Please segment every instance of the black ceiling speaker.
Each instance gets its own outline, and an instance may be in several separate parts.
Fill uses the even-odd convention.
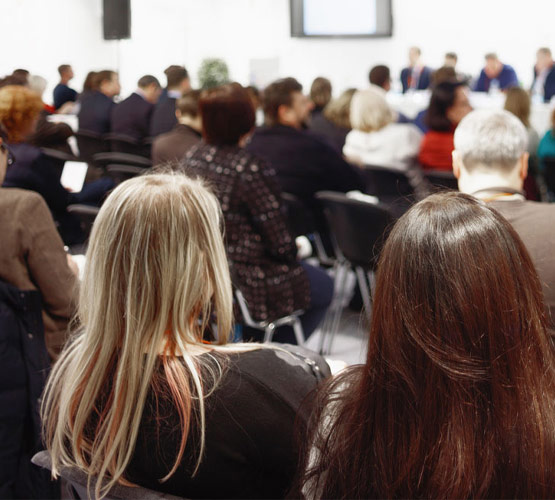
[[[131,11],[130,0],[103,0],[103,34],[105,40],[110,40],[129,39],[131,36]]]

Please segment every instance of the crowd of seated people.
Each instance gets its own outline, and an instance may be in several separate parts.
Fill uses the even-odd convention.
[[[15,416],[7,408],[33,392],[24,385],[0,388],[0,420],[9,420],[13,454],[0,456],[0,496],[49,497],[60,486],[28,461],[41,446],[48,450],[54,479],[72,468],[97,482],[91,485],[97,498],[117,486],[142,487],[186,498],[228,498],[551,497],[555,494],[555,476],[547,466],[554,458],[555,360],[550,337],[555,316],[555,272],[549,227],[552,204],[526,200],[531,154],[547,162],[555,142],[552,130],[539,143],[530,125],[530,93],[505,82],[506,66],[488,57],[483,77],[506,94],[505,110],[471,110],[468,79],[456,71],[456,54],[447,54],[444,67],[433,71],[422,62],[420,49],[413,47],[405,76],[407,92],[430,87],[430,104],[420,117],[426,132],[395,112],[386,99],[392,83],[387,65],[370,72],[371,87],[347,90],[334,99],[329,79],[317,77],[308,96],[295,78],[279,78],[260,92],[233,82],[208,90],[193,90],[184,66],[169,66],[166,89],[150,74],[139,79],[137,90],[119,104],[113,99],[121,92],[117,72],[90,72],[82,93],[59,105],[78,113],[79,127],[101,134],[120,133],[140,141],[152,137],[153,170],[116,185],[109,177],[87,183],[79,194],[66,191],[46,152],[34,142],[41,114],[56,113],[42,102],[45,80],[20,70],[0,83],[0,223],[9,240],[0,254],[0,331],[15,332],[13,317],[30,318],[29,309],[17,309],[10,297],[32,291],[40,322],[24,334],[42,338],[41,390],[51,362],[52,370],[41,399],[42,443],[37,426],[26,428],[14,422],[38,422],[38,397]],[[284,205],[284,194],[294,195],[316,219],[316,231],[329,231],[316,192],[330,190],[363,199],[368,188],[365,165],[402,172],[437,169],[452,172],[461,191],[431,195],[398,215],[379,258],[371,311],[364,311],[368,349],[366,363],[331,376],[325,360],[314,353],[284,345],[297,340],[291,327],[278,327],[273,339],[281,344],[263,343],[263,331],[248,325],[234,300],[234,288],[241,291],[253,319],[265,325],[290,314],[298,315],[306,338],[321,327],[334,297],[333,270],[303,258]],[[84,242],[85,234],[67,207],[74,202],[99,206],[81,273],[62,245]],[[20,371],[34,358],[2,333],[6,356],[17,356]],[[550,79],[544,52],[538,52],[536,91]],[[57,94],[65,94],[73,72],[64,64]],[[263,107],[264,125],[256,126],[257,105]]]

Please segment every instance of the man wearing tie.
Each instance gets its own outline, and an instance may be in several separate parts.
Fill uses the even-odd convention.
[[[427,89],[430,85],[431,69],[421,63],[421,50],[417,47],[411,47],[409,50],[409,66],[403,69],[401,73],[401,81],[404,94],[409,90],[422,90]]]

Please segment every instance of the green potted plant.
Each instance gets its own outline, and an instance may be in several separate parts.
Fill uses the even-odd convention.
[[[223,59],[215,58],[205,58],[201,64],[198,73],[198,78],[201,89],[207,89],[219,86],[229,82],[229,73],[227,64]]]

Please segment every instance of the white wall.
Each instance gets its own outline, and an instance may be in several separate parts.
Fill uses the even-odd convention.
[[[116,68],[119,62],[124,95],[133,90],[136,81],[142,74],[151,73],[162,79],[164,68],[170,64],[185,64],[194,76],[203,57],[222,57],[228,62],[232,78],[249,84],[251,59],[278,58],[280,76],[294,75],[306,86],[317,75],[329,76],[338,92],[349,86],[366,86],[368,69],[376,63],[388,63],[395,77],[405,63],[408,46],[416,44],[422,48],[425,62],[432,66],[440,65],[445,51],[455,51],[459,54],[460,70],[474,74],[482,67],[484,52],[497,51],[503,60],[513,65],[523,83],[529,85],[536,47],[547,45],[555,49],[555,0],[394,0],[394,36],[390,38],[347,40],[297,39],[289,36],[289,0],[132,0],[132,39],[119,42],[103,42],[101,26],[101,0],[2,0],[2,14],[0,18],[1,75],[10,72],[17,67],[24,67],[49,79],[50,87],[44,99],[48,101],[57,78],[55,67],[69,61],[74,67],[76,75],[74,86],[79,90],[88,69]]]

